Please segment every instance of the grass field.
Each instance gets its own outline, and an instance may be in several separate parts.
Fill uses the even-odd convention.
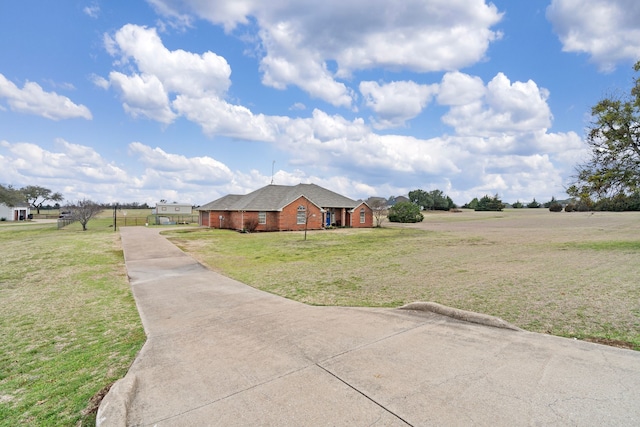
[[[0,225],[0,243],[3,253],[0,269],[0,412],[0,426],[37,425],[94,425],[97,399],[111,383],[124,375],[144,342],[145,337],[127,279],[118,234],[113,232],[109,215],[104,218],[90,221],[86,232],[81,232],[78,223],[57,231],[55,223],[5,224]]]
[[[387,225],[381,229],[342,229],[310,232],[307,242],[297,232],[244,234],[223,230],[194,229],[169,232],[170,238],[184,250],[213,269],[257,288],[310,304],[325,305],[394,307],[414,301],[433,301],[450,306],[497,316],[527,330],[602,342],[640,350],[640,213],[552,213],[545,209],[523,209],[497,212],[427,213],[423,223],[412,225]]]

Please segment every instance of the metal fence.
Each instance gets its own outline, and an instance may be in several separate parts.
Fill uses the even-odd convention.
[[[115,222],[116,228],[130,226],[164,225],[189,224],[198,224],[198,215],[149,215],[145,217],[128,217],[123,215],[116,217]],[[76,221],[69,218],[61,218],[57,220],[57,228],[60,229]],[[111,226],[113,226],[113,221],[111,221]]]
[[[162,215],[156,214],[154,215],[149,215],[146,220],[149,225],[165,225],[188,224],[198,224],[198,215]]]
[[[57,228],[60,229],[76,221],[73,219],[66,218],[64,219],[58,219],[57,222]]]

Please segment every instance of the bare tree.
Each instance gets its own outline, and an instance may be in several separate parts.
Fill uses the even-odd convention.
[[[310,204],[309,200],[305,198],[306,200],[306,207],[304,207],[305,220],[304,225],[304,239],[306,242],[307,238],[307,232],[309,219],[316,216],[316,214],[311,212],[309,208]]]
[[[83,199],[75,204],[67,207],[67,208],[71,213],[71,218],[79,222],[82,226],[83,231],[87,231],[87,223],[95,216],[103,210],[102,206],[90,200]]]
[[[368,204],[372,210],[374,218],[376,223],[376,227],[381,227],[383,222],[386,217],[387,213],[387,200],[380,198],[373,198]]]

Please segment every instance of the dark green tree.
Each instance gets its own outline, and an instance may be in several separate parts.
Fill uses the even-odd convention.
[[[435,189],[429,193],[432,203],[431,209],[438,210],[448,210],[456,206],[451,199],[440,190]]]
[[[538,202],[537,202],[535,198],[531,202],[527,204],[527,208],[540,208],[541,204]]]
[[[432,209],[433,203],[433,199],[429,193],[421,189],[417,189],[409,192],[408,195],[410,202],[418,206],[421,210],[425,210]]]
[[[512,204],[512,208],[516,209],[523,208],[524,205],[519,200],[517,201],[516,202]]]
[[[412,191],[408,194],[410,201],[418,206],[423,210],[448,210],[456,207],[456,206],[452,199],[446,195],[443,191],[438,189],[427,192],[423,190],[420,189]]]
[[[478,198],[474,198],[474,199],[462,207],[465,207],[463,208],[473,209],[475,210],[478,206],[479,202]]]
[[[491,197],[487,195],[483,196],[478,202],[477,207],[473,210],[478,211],[500,211],[504,208],[504,204],[499,198],[497,194],[495,196]]]
[[[24,200],[37,210],[38,215],[42,206],[46,201],[52,201],[59,202],[64,199],[61,193],[53,193],[52,190],[39,186],[27,186],[20,189],[24,196]]]
[[[420,207],[413,203],[409,202],[399,202],[390,208],[388,216],[389,221],[393,222],[408,223],[413,223],[420,222],[425,218],[420,211]]]
[[[10,185],[6,186],[0,184],[0,202],[8,206],[15,206],[19,203],[24,201],[24,196],[19,190],[15,189]]]
[[[582,199],[593,197],[597,199],[623,194],[628,195],[640,190],[640,77],[636,77],[629,96],[610,96],[597,103],[591,110],[593,118],[587,137],[587,143],[591,152],[590,160],[576,167],[575,181],[567,191],[570,196]],[[633,65],[636,72],[640,72],[640,60]]]

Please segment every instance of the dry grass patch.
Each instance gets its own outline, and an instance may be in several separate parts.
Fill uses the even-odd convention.
[[[564,336],[624,342],[640,350],[640,213],[551,213],[546,208],[497,212],[429,213],[422,224],[389,226],[383,229],[310,231],[308,241],[303,241],[300,232],[243,234],[221,230],[201,230],[170,233],[173,241],[210,268],[260,289],[310,304],[354,306],[396,306],[415,301],[432,301],[462,309],[498,316],[524,329]]]

